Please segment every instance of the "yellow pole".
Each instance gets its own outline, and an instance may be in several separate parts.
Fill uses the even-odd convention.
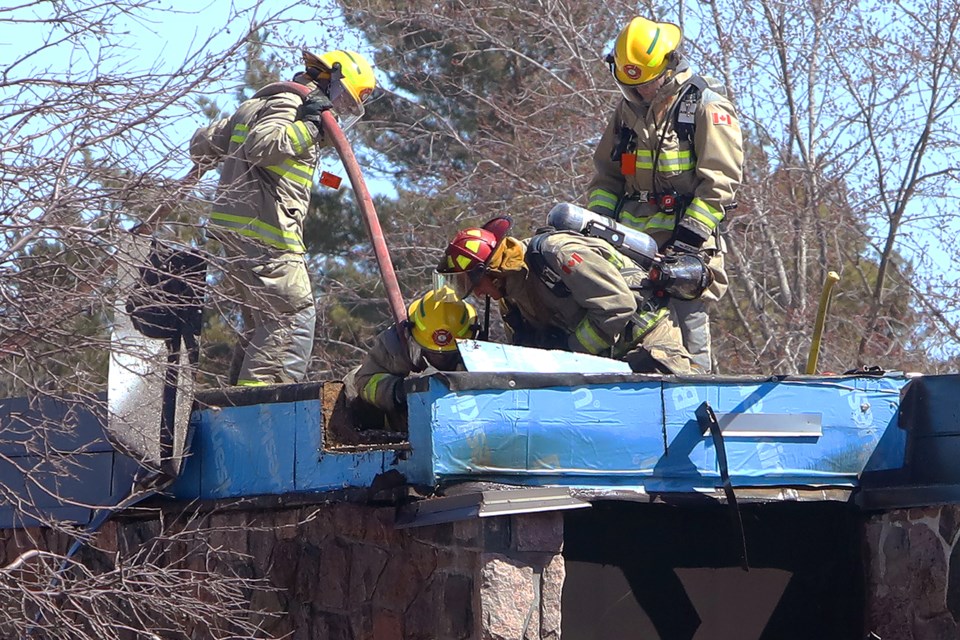
[[[816,371],[825,319],[828,309],[833,286],[840,280],[840,276],[832,270],[828,273],[821,293],[811,346],[807,362],[805,374],[814,375]]]

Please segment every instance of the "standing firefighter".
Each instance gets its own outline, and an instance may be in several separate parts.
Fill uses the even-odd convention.
[[[546,231],[526,240],[519,240],[507,235],[508,225],[495,218],[482,227],[462,230],[451,241],[437,270],[444,281],[449,282],[460,297],[474,294],[500,301],[502,315],[515,344],[613,357],[627,362],[635,372],[684,374],[691,372],[691,362],[666,297],[659,297],[648,287],[650,274],[603,239],[571,231]]]
[[[210,232],[224,245],[226,279],[241,301],[244,327],[231,371],[231,383],[253,386],[304,380],[314,340],[315,302],[304,258],[303,223],[309,205],[314,171],[319,157],[318,147],[326,145],[321,114],[331,109],[345,130],[363,114],[363,102],[376,87],[371,65],[358,53],[336,50],[318,56],[304,50],[305,70],[296,74],[292,83],[270,84],[241,105],[234,114],[194,133],[189,150],[194,161],[203,170],[222,163],[219,185],[210,218]]]
[[[720,300],[729,283],[724,269],[720,224],[731,207],[741,180],[743,157],[741,132],[734,107],[714,80],[693,74],[678,49],[683,38],[679,26],[636,17],[622,30],[607,61],[623,97],[610,120],[593,157],[597,173],[588,186],[588,208],[653,236],[662,252],[704,252],[713,273],[714,283],[700,300],[670,302],[677,313],[685,343],[699,371],[711,370],[709,321],[704,302]]]
[[[429,291],[409,306],[407,323],[400,329],[405,335],[399,334],[396,324],[381,332],[359,367],[350,372],[345,379],[345,392],[350,402],[362,402],[386,412],[398,410],[407,405],[402,379],[412,373],[425,371],[429,366],[442,371],[455,370],[461,363],[455,340],[475,338],[478,328],[476,309],[467,303],[459,300],[448,287]]]

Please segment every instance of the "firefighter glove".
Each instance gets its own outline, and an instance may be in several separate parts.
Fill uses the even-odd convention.
[[[394,387],[394,403],[398,409],[407,406],[407,396],[405,387],[402,379],[397,381]]]
[[[673,248],[676,253],[695,253],[699,252],[706,239],[698,230],[685,226],[681,223],[674,238],[669,246]]]
[[[332,109],[332,103],[327,95],[321,90],[317,89],[307,95],[299,110],[298,119],[307,124],[316,139],[323,130],[322,117],[322,113]]]

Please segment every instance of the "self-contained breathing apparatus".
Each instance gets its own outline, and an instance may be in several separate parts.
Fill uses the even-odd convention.
[[[647,277],[643,279],[641,289],[650,291],[654,297],[672,297],[684,300],[698,299],[713,282],[713,276],[703,256],[698,253],[673,253],[665,255],[658,254],[656,242],[647,234],[620,224],[609,218],[570,203],[562,203],[553,207],[547,216],[547,225],[557,230],[573,231],[588,236],[603,239],[647,272]],[[543,265],[538,265],[536,243],[532,241],[528,251],[531,264],[549,287],[552,274],[559,281],[559,276]]]

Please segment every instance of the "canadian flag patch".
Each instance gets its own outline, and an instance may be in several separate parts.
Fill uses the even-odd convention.
[[[712,121],[713,125],[732,125],[732,119],[729,114],[723,113],[714,112],[712,115]]]

